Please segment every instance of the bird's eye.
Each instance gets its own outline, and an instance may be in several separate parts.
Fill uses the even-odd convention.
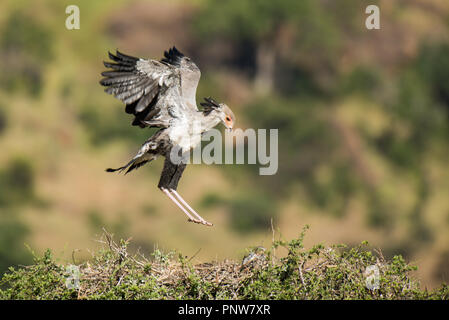
[[[226,121],[231,121],[231,119],[228,115],[226,118]]]

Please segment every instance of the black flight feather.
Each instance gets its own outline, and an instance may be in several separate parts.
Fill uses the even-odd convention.
[[[166,57],[162,59],[161,62],[172,65],[176,66],[180,66],[182,58],[184,57],[184,54],[179,51],[175,46],[167,51],[164,52],[164,57]]]

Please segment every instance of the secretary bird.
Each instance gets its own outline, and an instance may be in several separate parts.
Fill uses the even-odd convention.
[[[133,57],[122,53],[117,50],[115,55],[109,52],[109,57],[113,62],[104,62],[105,68],[113,69],[102,73],[103,78],[99,83],[106,87],[105,91],[119,99],[126,105],[125,112],[134,115],[132,125],[142,127],[156,127],[160,129],[145,142],[135,156],[125,165],[116,169],[108,168],[106,172],[113,172],[118,171],[128,173],[155,159],[160,155],[165,157],[164,165],[158,186],[161,191],[169,197],[188,217],[188,221],[205,225],[212,226],[212,224],[201,217],[177,192],[178,183],[186,166],[185,162],[172,155],[184,155],[197,146],[201,141],[201,135],[221,122],[228,130],[232,130],[235,121],[235,117],[231,109],[224,103],[218,103],[211,98],[206,98],[200,104],[203,108],[199,110],[196,103],[196,91],[201,72],[194,62],[179,51],[174,47],[164,52],[164,58],[160,61]]]

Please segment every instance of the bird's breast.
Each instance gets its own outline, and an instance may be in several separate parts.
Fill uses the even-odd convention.
[[[182,148],[183,152],[189,151],[197,146],[201,141],[201,130],[196,130],[193,126],[185,124],[181,124],[172,127],[168,134],[170,139],[173,146],[178,146]]]

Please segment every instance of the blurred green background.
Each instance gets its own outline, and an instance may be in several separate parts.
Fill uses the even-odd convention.
[[[195,260],[241,258],[247,246],[256,245],[269,246],[272,236],[270,220],[284,238],[295,237],[306,223],[311,226],[305,241],[310,245],[318,242],[356,244],[367,239],[372,246],[381,248],[386,256],[402,254],[419,267],[418,275],[428,288],[449,280],[449,2],[445,0],[382,1],[330,0],[128,1],[44,1],[7,0],[0,3],[0,246],[0,273],[9,266],[29,263],[32,256],[27,246],[37,253],[51,247],[61,259],[71,260],[73,250],[76,262],[89,258],[103,227],[121,237],[133,239],[133,245],[145,253],[155,248],[176,249],[189,256],[196,254]],[[108,174],[103,169],[123,164],[152,132],[130,126],[131,119],[120,102],[105,93],[98,83],[108,51],[118,50],[131,55],[160,59],[164,51],[173,45],[192,58],[203,71],[197,97],[211,96],[228,104],[236,113],[238,128],[279,128],[279,172],[272,176],[259,176],[257,165],[190,165],[180,183],[179,191],[215,227],[207,228],[185,222],[183,214],[156,188],[163,161],[157,161],[127,176]],[[367,30],[365,9],[368,4],[378,4],[381,15],[381,30]],[[67,30],[65,8],[72,4],[79,5],[81,16],[80,30]]]

